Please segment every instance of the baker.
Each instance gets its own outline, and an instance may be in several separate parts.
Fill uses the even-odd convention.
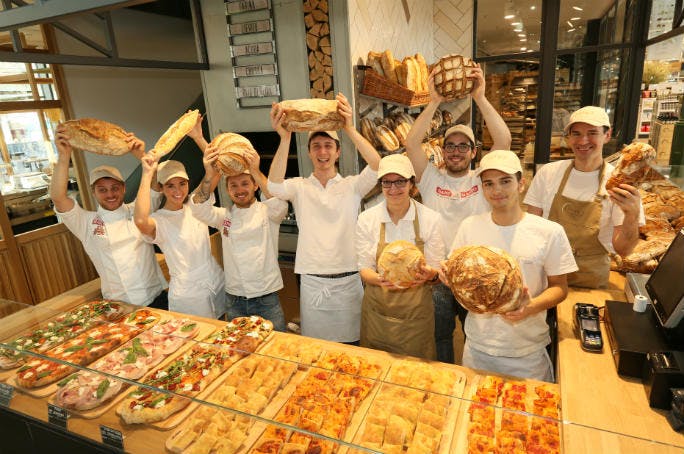
[[[477,152],[474,134],[471,128],[465,125],[455,125],[448,129],[444,136],[442,150],[446,167],[442,170],[430,164],[421,146],[421,142],[430,128],[430,123],[436,110],[446,99],[435,90],[433,71],[428,80],[430,101],[414,123],[406,139],[406,150],[416,172],[416,182],[425,205],[441,214],[442,218],[442,236],[446,245],[450,245],[462,220],[471,215],[488,211],[488,206],[483,197],[479,180],[470,169],[471,163]],[[463,324],[467,312],[457,303],[448,287],[440,284],[433,287],[433,297],[435,309],[435,334],[438,361],[454,363],[453,334],[457,313]],[[469,76],[474,82],[471,95],[483,116],[493,140],[492,149],[509,149],[511,142],[511,134],[503,120],[485,96],[485,81],[482,71],[479,67],[470,70]]]
[[[356,226],[355,244],[359,271],[365,287],[362,309],[361,328],[361,346],[378,349],[394,353],[432,359],[436,357],[434,331],[434,310],[431,287],[428,282],[437,283],[439,262],[445,257],[445,249],[440,230],[441,217],[438,213],[411,199],[409,194],[415,183],[415,173],[410,161],[406,156],[395,154],[381,158],[378,171],[378,180],[384,196],[384,201],[360,214]],[[386,280],[378,273],[377,264],[386,245],[397,240],[405,240],[414,244],[425,256],[426,266],[420,271],[411,287],[399,288]]]
[[[343,177],[337,172],[336,163],[341,153],[339,138],[335,131],[310,132],[308,142],[308,154],[314,167],[311,176],[284,179],[292,134],[282,126],[283,112],[276,103],[271,110],[271,125],[280,135],[280,145],[273,159],[269,174],[268,190],[273,196],[293,202],[299,230],[294,272],[301,275],[300,308],[302,335],[341,342],[358,342],[360,334],[361,303],[363,296],[363,289],[357,266],[354,248],[354,231],[362,197],[377,183],[377,172],[380,156],[374,148],[355,128],[352,121],[352,109],[344,95],[337,94],[338,111],[345,119],[344,130],[368,165],[357,175]]]
[[[522,307],[501,315],[469,313],[465,323],[466,339],[463,356],[463,366],[520,377],[549,381],[553,381],[553,367],[545,347],[550,343],[549,327],[546,322],[546,310],[554,307],[566,298],[568,289],[566,275],[577,269],[568,240],[561,226],[556,223],[524,212],[520,204],[520,197],[525,187],[520,160],[511,150],[495,150],[484,156],[476,173],[482,181],[483,194],[490,207],[490,211],[469,217],[462,222],[451,246],[451,250],[468,245],[494,246],[505,251],[518,261],[527,290],[524,294]]]
[[[574,153],[574,159],[553,162],[543,166],[534,177],[524,200],[528,212],[556,221],[563,226],[570,241],[579,270],[568,277],[570,286],[597,288],[607,287],[610,268],[610,253],[615,252],[625,257],[632,251],[639,238],[638,228],[645,223],[639,192],[635,187],[623,184],[606,192],[605,185],[614,167],[603,160],[603,146],[610,140],[611,134],[610,120],[605,110],[594,106],[586,106],[572,113],[564,131],[567,143]]]
[[[153,246],[144,242],[141,234],[135,226],[133,216],[135,203],[124,204],[125,182],[119,170],[112,166],[104,165],[92,169],[89,175],[90,188],[98,204],[96,211],[87,211],[67,195],[69,164],[72,153],[69,137],[62,124],[56,128],[55,142],[58,152],[58,159],[53,172],[50,193],[57,215],[64,224],[82,243],[101,279],[101,289],[103,298],[163,309],[168,309],[166,281],[156,259]],[[131,134],[127,139],[131,151],[139,160],[145,153],[145,144]],[[154,189],[149,196],[152,207],[158,208],[162,195]]]

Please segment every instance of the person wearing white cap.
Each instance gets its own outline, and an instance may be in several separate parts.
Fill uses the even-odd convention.
[[[471,215],[488,211],[488,206],[483,197],[479,180],[470,169],[471,163],[477,154],[475,137],[471,128],[461,124],[450,127],[444,134],[442,151],[446,168],[439,169],[430,163],[421,147],[421,143],[429,131],[433,115],[445,100],[434,88],[434,73],[429,78],[430,101],[415,121],[406,139],[406,151],[416,171],[416,180],[424,205],[440,213],[443,219],[442,226],[442,235],[446,244],[450,244],[462,220]],[[454,363],[453,334],[456,325],[455,318],[458,314],[462,324],[467,312],[457,303],[447,286],[438,285],[433,288],[433,297],[435,305],[435,331],[437,346],[437,360],[450,363]],[[481,112],[493,140],[492,149],[509,149],[511,142],[511,135],[506,124],[496,110],[485,97],[485,81],[482,70],[479,65],[467,75],[475,83],[471,95]]]
[[[251,152],[245,157],[249,163],[249,169],[238,175],[226,177],[226,190],[233,203],[231,207],[214,207],[214,191],[221,177],[214,166],[219,153],[211,146],[206,146],[204,152],[203,160],[205,175],[200,185],[190,198],[190,206],[196,218],[221,232],[225,289],[227,300],[227,319],[244,316],[258,315],[271,321],[275,329],[284,332],[286,328],[284,315],[277,292],[284,287],[278,261],[278,244],[280,223],[288,213],[288,202],[270,196],[266,191],[267,179],[259,169],[259,155]],[[265,201],[258,201],[254,193],[260,187]]]
[[[179,161],[168,160],[158,164],[159,156],[155,153],[150,153],[142,158],[143,169],[135,212],[135,224],[144,236],[145,241],[159,245],[165,257],[169,270],[170,278],[168,299],[170,310],[204,317],[217,318],[225,312],[224,280],[222,271],[211,253],[209,234],[207,226],[193,216],[192,211],[187,205],[189,189],[189,178],[184,166]],[[165,199],[163,207],[150,215],[150,206],[145,202],[155,171]]]
[[[415,183],[415,173],[410,161],[406,156],[395,154],[382,158],[379,165],[378,178],[385,200],[360,214],[356,226],[355,243],[358,265],[365,288],[362,308],[361,331],[361,346],[383,350],[394,353],[431,359],[435,359],[436,353],[434,330],[434,306],[432,300],[432,286],[427,284],[438,282],[439,261],[445,257],[445,248],[440,229],[441,218],[439,214],[410,198],[409,194]],[[425,257],[426,265],[411,288],[400,288],[385,280],[378,272],[377,265],[380,255],[387,244],[397,240],[405,240],[415,244]]]
[[[352,245],[354,240],[354,228],[359,212],[361,200],[376,183],[380,156],[374,148],[354,127],[352,117],[353,111],[345,96],[341,93],[337,95],[338,111],[345,119],[344,130],[368,165],[357,175],[343,177],[337,172],[336,164],[341,152],[339,139],[335,131],[320,131],[309,134],[308,153],[314,169],[310,176],[284,179],[291,138],[291,133],[282,126],[283,112],[276,103],[271,110],[271,125],[280,135],[280,145],[274,157],[269,173],[268,189],[272,195],[292,202],[295,211],[299,231],[294,271],[301,276],[300,299],[301,330],[304,335],[333,341],[354,343],[359,341],[361,305],[363,290]]]
[[[519,309],[501,315],[469,313],[465,322],[466,341],[463,356],[463,366],[520,377],[549,381],[553,381],[553,367],[545,347],[550,343],[549,327],[546,322],[546,311],[563,301],[567,294],[567,274],[577,270],[568,239],[562,227],[557,223],[526,213],[520,205],[520,199],[525,187],[520,160],[511,150],[495,150],[484,156],[476,173],[481,180],[484,196],[490,206],[490,211],[469,217],[462,222],[451,246],[451,250],[468,245],[481,245],[497,247],[507,252],[518,261],[526,289],[523,293],[523,304]]]
[[[605,109],[593,106],[586,106],[572,113],[565,129],[566,141],[574,153],[574,159],[556,161],[545,165],[535,174],[524,200],[528,212],[560,223],[564,228],[572,246],[580,271],[569,276],[568,281],[571,286],[598,288],[607,287],[610,268],[610,253],[615,252],[623,256],[628,255],[633,249],[638,239],[638,227],[645,222],[638,189],[624,183],[617,188],[606,191],[604,185],[615,167],[603,161],[603,147],[611,137],[610,121]]]
[[[59,125],[56,130],[55,141],[58,152],[58,159],[54,169],[50,189],[50,194],[58,217],[64,224],[82,243],[101,279],[101,290],[103,298],[163,309],[167,309],[167,284],[156,258],[153,246],[144,242],[133,221],[134,203],[124,204],[125,181],[118,169],[106,164],[90,170],[89,182],[94,197],[98,204],[96,211],[87,211],[67,195],[68,172],[72,149],[63,125]],[[131,153],[139,159],[145,154],[145,144],[131,133],[127,139]],[[152,191],[148,196],[148,204],[158,208],[161,197],[160,192]]]

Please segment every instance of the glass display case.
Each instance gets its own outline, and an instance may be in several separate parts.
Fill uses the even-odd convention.
[[[253,317],[227,322],[193,317],[118,303],[98,301],[88,303],[71,298],[37,306],[25,306],[7,301],[0,302],[0,366],[0,408],[46,423],[58,433],[70,433],[134,453],[230,453],[338,453],[357,452],[410,453],[465,453],[477,449],[524,449],[530,452],[588,452],[598,446],[611,447],[610,452],[681,452],[682,445],[596,429],[564,418],[563,407],[566,397],[557,384],[500,377],[449,364],[424,361],[351,346],[270,331],[268,321]],[[582,400],[581,393],[570,397]]]

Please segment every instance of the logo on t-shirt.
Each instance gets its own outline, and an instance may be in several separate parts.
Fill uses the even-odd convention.
[[[435,190],[436,194],[441,196],[450,198],[454,197],[454,193],[450,189],[437,186]],[[475,185],[467,191],[462,191],[458,194],[460,199],[464,199],[469,197],[475,194],[479,191],[479,186]]]
[[[103,236],[106,235],[105,225],[103,220],[98,216],[94,217],[92,223],[95,226],[93,230],[93,235],[99,236]]]
[[[232,224],[231,223],[230,219],[224,219],[223,222],[223,227],[222,232],[223,230],[223,236],[228,237],[229,235],[229,231]]]

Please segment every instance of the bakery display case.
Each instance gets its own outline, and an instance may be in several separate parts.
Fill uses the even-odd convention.
[[[577,452],[578,440],[597,440],[618,446],[625,452],[676,452],[681,446],[596,429],[566,420],[562,409],[565,404],[560,385],[502,377],[449,364],[424,361],[351,346],[271,331],[269,322],[254,316],[227,322],[87,298],[57,298],[46,304],[27,306],[6,301],[0,302],[0,365],[0,411],[43,424],[57,434],[69,434],[88,439],[106,449],[121,449],[135,453],[327,453],[368,452],[397,453],[444,453],[493,452],[486,449],[524,449],[528,452]]]

